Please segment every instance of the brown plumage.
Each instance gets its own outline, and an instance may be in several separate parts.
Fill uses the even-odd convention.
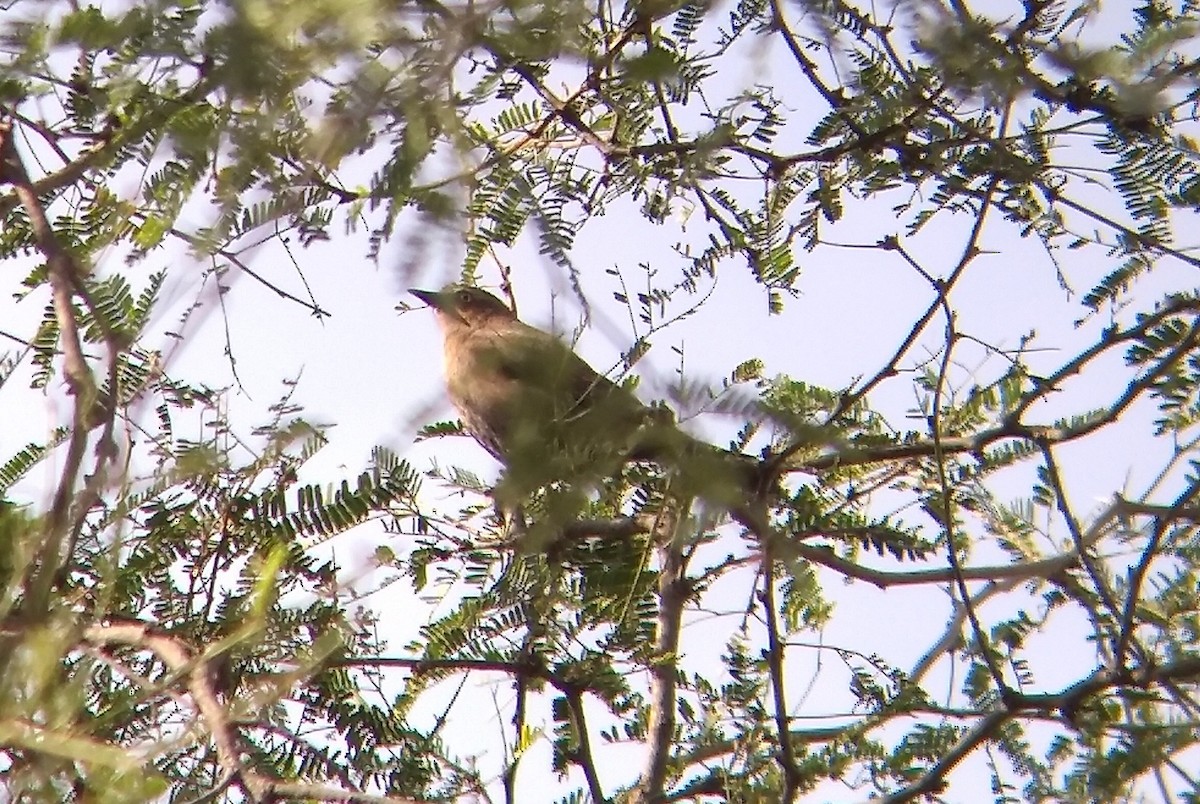
[[[508,468],[508,476],[527,491],[555,480],[599,479],[615,473],[627,460],[650,460],[669,468],[706,476],[703,486],[721,485],[727,489],[716,497],[743,496],[756,486],[756,462],[699,441],[676,428],[667,412],[645,406],[628,390],[603,377],[556,337],[521,322],[501,300],[477,287],[453,287],[440,292],[417,290],[410,291],[435,309],[444,339],[445,373],[449,395],[469,433]],[[697,489],[705,497],[713,496],[713,488]]]

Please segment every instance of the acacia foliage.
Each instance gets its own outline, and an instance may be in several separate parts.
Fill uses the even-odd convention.
[[[819,0],[674,3],[255,0],[86,5],[22,0],[3,16],[1,252],[16,302],[45,311],[0,367],[6,385],[26,365],[35,391],[69,394],[64,421],[13,449],[0,467],[3,605],[0,660],[0,770],[13,797],[148,800],[388,797],[394,800],[545,799],[524,776],[560,772],[566,801],[792,801],[807,795],[915,800],[959,783],[963,800],[1118,800],[1134,792],[1193,800],[1199,671],[1195,435],[1200,354],[1200,297],[1169,268],[1199,265],[1181,232],[1200,199],[1194,137],[1197,9],[1190,3],[1146,2],[1124,17],[1083,2],[857,4]],[[702,507],[683,517],[668,471],[632,464],[595,494],[534,494],[525,510],[542,535],[533,551],[488,513],[484,484],[470,473],[440,469],[427,481],[465,493],[462,511],[435,510],[419,495],[420,472],[383,447],[357,477],[312,486],[296,477],[325,437],[286,396],[252,435],[225,420],[224,392],[175,376],[147,327],[165,279],[153,256],[176,243],[192,256],[176,266],[231,294],[226,275],[237,270],[321,318],[321,300],[289,292],[245,263],[247,252],[346,236],[369,261],[390,242],[432,223],[462,232],[462,279],[482,280],[487,261],[531,235],[547,262],[592,305],[572,243],[605,214],[637,215],[677,249],[626,288],[632,265],[612,268],[613,300],[631,312],[630,364],[725,274],[749,275],[774,315],[803,290],[805,257],[834,248],[828,233],[853,214],[888,216],[864,247],[921,279],[929,302],[883,365],[859,365],[847,387],[823,388],[743,362],[704,404],[742,419],[734,445],[758,456],[781,481],[735,522]],[[984,343],[963,320],[957,292],[994,244],[1033,241],[1071,296],[1083,346],[1047,356],[1032,333]],[[467,592],[412,645],[383,647],[370,614],[338,594],[338,566],[309,549],[371,520],[387,526],[376,561],[416,585]],[[868,587],[944,589],[946,626],[907,667],[868,645],[819,644],[843,601]],[[465,673],[494,673],[516,691],[497,766],[485,771],[441,730],[462,711],[423,721],[418,704]],[[1131,422],[1137,445],[1113,460],[1157,453],[1162,477],[1146,490],[1109,489],[1095,512],[1072,501],[1066,450]],[[744,601],[744,619],[721,648],[680,635],[723,585]],[[827,653],[840,663],[839,698],[805,697],[806,664]],[[1077,378],[1118,371],[1120,387],[1051,406]],[[760,80],[731,92],[724,75],[766,51],[773,59]],[[1031,648],[1064,620],[1086,624],[1067,646]],[[614,768],[605,752],[630,741],[641,747],[638,766]],[[1066,654],[1088,657],[1067,683],[1044,683]],[[54,488],[35,495],[21,489],[54,457]],[[906,417],[880,400],[899,383],[915,401]],[[954,234],[952,258],[928,259],[920,244]],[[1087,288],[1070,284],[1079,259],[1102,268]],[[501,275],[506,286],[533,283],[531,267]],[[1024,468],[1019,499],[998,481]],[[548,742],[549,768],[521,759]],[[195,433],[180,424],[198,408],[207,426]],[[529,712],[548,702],[548,729]]]

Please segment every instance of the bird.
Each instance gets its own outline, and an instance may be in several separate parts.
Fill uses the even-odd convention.
[[[440,291],[413,290],[409,292],[434,310],[443,336],[445,381],[450,400],[460,414],[464,430],[506,467],[506,487],[518,496],[552,482],[600,483],[630,461],[647,461],[686,477],[692,493],[730,505],[743,501],[759,486],[759,462],[745,455],[724,450],[697,439],[679,429],[667,409],[643,404],[631,390],[599,373],[556,336],[520,321],[511,308],[493,294],[474,286],[453,285]]]

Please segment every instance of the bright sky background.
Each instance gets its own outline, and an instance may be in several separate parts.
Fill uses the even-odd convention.
[[[148,273],[170,266],[169,290],[143,345],[171,353],[173,342],[163,336],[199,294],[205,305],[166,366],[170,375],[223,388],[233,384],[229,360],[222,356],[227,336],[244,389],[229,395],[233,422],[244,432],[268,419],[264,409],[282,394],[284,378],[301,377],[296,396],[310,421],[336,423],[329,446],[305,468],[304,481],[331,482],[358,474],[376,443],[392,447],[419,469],[458,462],[488,476],[496,471],[494,460],[466,438],[411,444],[418,426],[453,416],[442,387],[440,341],[431,313],[419,310],[400,315],[394,309],[411,287],[436,288],[457,278],[462,246],[456,232],[422,229],[418,268],[410,274],[400,267],[413,263],[412,219],[373,265],[363,233],[292,251],[314,296],[332,316],[321,323],[244,275],[229,274],[223,315],[211,282],[201,291],[203,267],[174,247],[157,251],[130,271],[116,254],[96,262],[97,272],[123,271],[138,289]],[[652,352],[637,365],[644,398],[663,398],[677,378],[678,358],[671,347],[683,347],[686,379],[717,383],[744,359],[762,357],[767,371],[838,390],[879,369],[933,297],[933,290],[893,252],[827,246],[799,256],[804,271],[782,315],[766,317],[766,298],[737,259],[722,264],[713,297],[699,312],[654,337]],[[963,331],[998,347],[1014,348],[1022,334],[1037,330],[1036,345],[1049,350],[1027,359],[1035,369],[1056,367],[1097,336],[1111,320],[1099,315],[1075,329],[1080,296],[1113,267],[1093,250],[1060,254],[1073,296],[1063,290],[1040,244],[1020,238],[996,216],[982,238],[986,253],[970,268],[951,296]],[[636,291],[643,262],[669,274],[682,263],[670,250],[678,230],[648,225],[628,209],[616,210],[583,229],[572,255],[593,307],[592,325],[581,334],[576,348],[595,368],[610,368],[635,338],[624,311],[610,299],[617,286],[605,270],[617,268]],[[910,669],[944,627],[949,605],[941,591],[900,588],[884,591],[824,574],[840,607],[823,641],[876,653],[902,668]],[[1152,412],[1143,407],[1103,436],[1061,449],[1069,491],[1078,512],[1096,510],[1119,488],[1138,494],[1150,481],[1169,445],[1146,446],[1143,434]],[[512,268],[522,319],[545,328],[572,331],[582,318],[580,308],[559,273],[528,238],[499,257]],[[444,736],[464,754],[479,753],[480,768],[500,768],[497,735],[508,727],[512,685],[494,676],[471,678]],[[57,386],[47,394],[28,392],[25,370],[0,389],[0,458],[67,420],[69,410]],[[808,716],[847,711],[846,673],[832,654],[825,653],[818,673],[813,652],[795,651],[791,660],[793,713]],[[1064,620],[1030,657],[1040,690],[1052,692],[1086,674],[1095,662],[1078,623]],[[898,193],[868,204],[848,201],[846,219],[824,232],[828,242],[864,246],[905,231],[890,207],[906,198]],[[395,656],[428,618],[447,609],[421,602],[400,582],[370,597]],[[930,273],[944,277],[959,260],[969,220],[943,217],[904,244]],[[315,549],[336,552],[349,580],[368,571],[375,546],[385,540],[401,553],[408,544],[370,525]],[[685,635],[689,666],[712,668],[738,618],[697,616]],[[729,96],[757,82],[796,80],[785,52],[765,48],[723,75]],[[1079,399],[1112,396],[1127,380],[1114,367],[1111,383],[1093,374],[1032,414],[1048,422],[1061,412],[1086,409]],[[47,296],[38,292],[17,304],[8,293],[0,299],[0,331],[31,338]],[[870,397],[897,427],[920,429],[923,423],[903,416],[914,404],[910,375],[900,375]],[[248,258],[252,268],[302,298],[305,286],[282,249],[270,244]],[[953,776],[952,801],[976,802],[988,783],[978,756]],[[533,792],[548,773],[549,746],[543,741],[523,760],[523,801],[547,800]],[[1192,270],[1166,261],[1137,296],[1149,300],[1157,290],[1195,286]],[[605,786],[631,779],[630,749],[599,748]],[[824,107],[800,96],[788,98],[795,149]],[[50,461],[18,492],[45,501],[56,475]],[[747,605],[748,575],[729,585],[727,607],[734,615]],[[1025,467],[1004,475],[1012,497],[1028,496],[1031,472]],[[696,424],[714,441],[723,443],[734,427],[714,416]],[[452,512],[458,503],[433,482],[425,484],[425,499]],[[983,350],[965,346],[959,380],[983,364]],[[1001,372],[1003,361],[993,357],[979,372],[982,380]],[[685,236],[702,237],[702,212],[686,223]],[[946,662],[925,683],[932,692],[949,676]],[[832,802],[856,799],[839,785],[825,791]],[[483,283],[494,288],[500,277],[494,265],[485,265]],[[530,724],[551,727],[548,709],[535,710]],[[9,265],[10,288],[28,270]],[[932,349],[943,332],[940,321],[930,328]],[[366,590],[380,579],[375,572],[360,585]],[[889,563],[870,554],[866,562],[881,567]],[[1112,15],[1124,23],[1127,3]],[[568,786],[583,783],[574,772]]]

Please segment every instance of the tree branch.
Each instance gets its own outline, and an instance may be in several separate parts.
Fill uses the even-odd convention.
[[[788,723],[789,714],[786,701],[784,665],[784,648],[779,634],[775,590],[774,561],[767,560],[764,567],[762,599],[764,620],[766,625],[768,641],[766,656],[771,685],[778,744],[777,761],[782,770],[784,785],[782,800],[789,803],[795,800],[801,781],[801,774],[797,766]]]
[[[85,358],[73,301],[74,296],[81,287],[83,273],[70,253],[59,243],[14,142],[15,128],[13,119],[6,108],[0,107],[0,183],[12,184],[16,198],[29,218],[35,243],[46,261],[56,322],[58,326],[63,358],[63,373],[74,400],[71,435],[64,465],[45,525],[36,565],[24,570],[33,573],[27,601],[31,611],[42,611],[49,602],[48,596],[58,574],[62,547],[70,516],[75,487],[82,461],[90,428],[88,418],[97,395],[95,379]]]
[[[684,510],[677,512],[664,510],[654,531],[659,535],[661,565],[658,580],[659,605],[658,624],[653,654],[649,666],[651,685],[647,732],[648,754],[646,769],[633,795],[633,801],[639,804],[652,804],[663,796],[675,740],[675,723],[679,641],[682,627],[683,608],[689,596],[689,587],[685,574],[688,557],[678,533]]]

